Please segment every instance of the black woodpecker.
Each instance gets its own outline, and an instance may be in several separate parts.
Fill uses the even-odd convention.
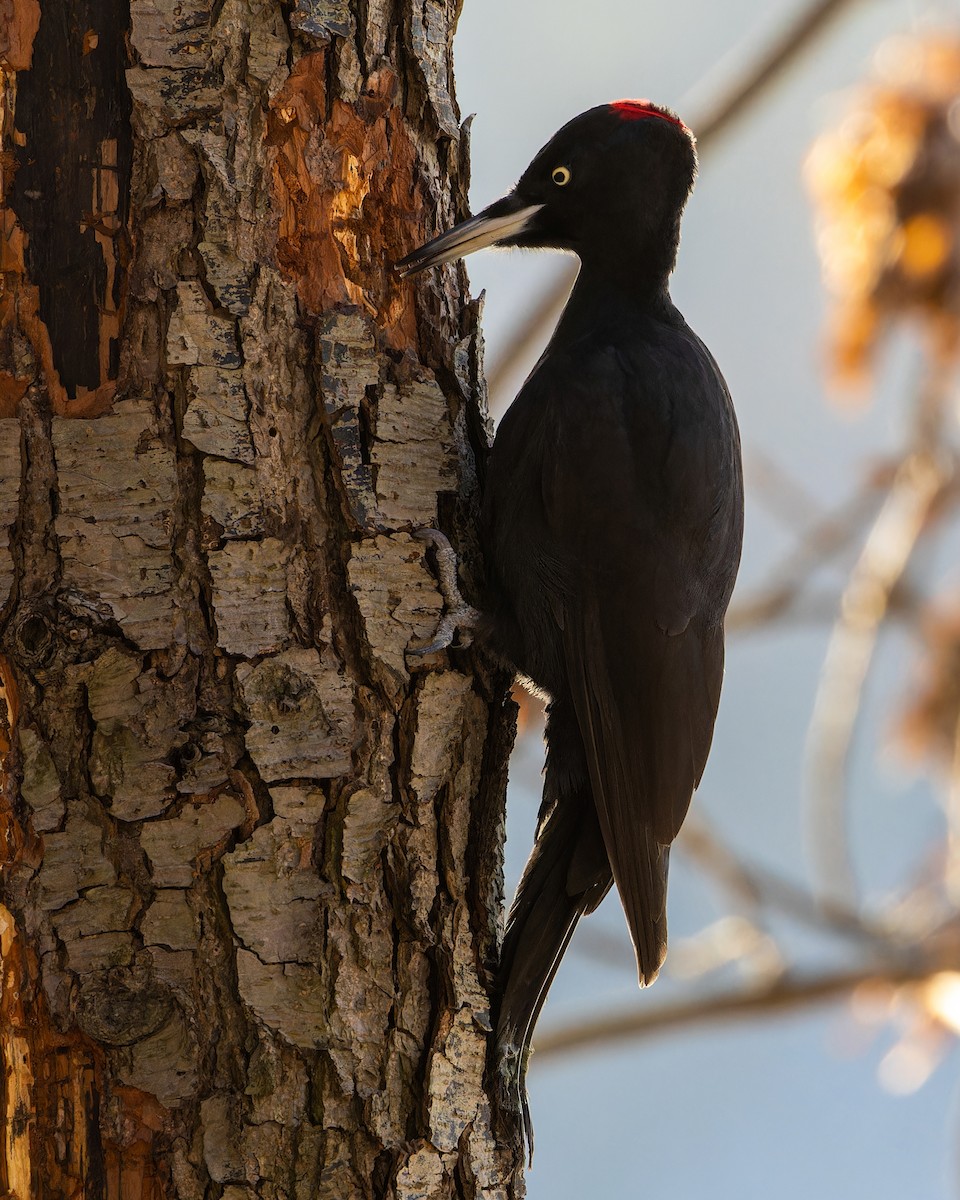
[[[530,1136],[523,1076],[534,1025],[578,919],[596,908],[615,881],[634,945],[641,987],[654,981],[665,957],[668,855],[705,767],[718,708],[724,663],[724,619],[742,553],[743,497],[740,442],[732,401],[716,361],[671,302],[667,284],[678,252],[681,216],[698,168],[694,137],[672,112],[647,101],[623,100],[591,109],[566,124],[536,156],[511,193],[405,258],[397,267],[404,275],[442,264],[489,245],[558,249],[576,254],[582,263],[575,287],[547,348],[499,425],[487,470],[480,529],[487,577],[476,637],[548,697],[545,781],[536,840],[508,918],[500,965],[495,1039],[502,1097],[513,1109],[522,1104]]]

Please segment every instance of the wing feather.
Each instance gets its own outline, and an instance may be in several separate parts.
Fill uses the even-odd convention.
[[[572,557],[564,565],[564,587],[552,593],[566,677],[583,739],[593,796],[606,848],[637,953],[641,983],[653,981],[667,949],[665,905],[669,847],[678,832],[704,769],[711,743],[723,671],[722,617],[730,591],[726,580],[710,575],[717,555],[729,565],[730,556],[712,537],[737,540],[738,475],[732,478],[728,494],[717,493],[724,464],[711,464],[706,445],[717,436],[710,420],[684,418],[677,403],[653,401],[624,393],[624,373],[607,359],[579,377],[590,381],[590,392],[566,390],[563,417],[564,444],[555,443],[544,461],[543,494],[547,525],[557,544],[571,548],[571,531],[580,531]]]

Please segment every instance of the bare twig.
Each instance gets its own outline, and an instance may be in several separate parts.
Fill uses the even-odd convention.
[[[742,634],[757,631],[776,622],[778,628],[833,625],[841,598],[838,591],[805,592],[803,582],[798,582],[789,594],[778,588],[776,593],[744,598],[742,602],[731,607],[727,619],[727,633]],[[895,618],[908,621],[916,616],[922,602],[922,595],[906,581],[901,580],[890,596],[887,615],[888,620]]]
[[[812,517],[820,519],[822,515],[822,507],[818,499],[801,481],[791,475],[783,465],[759,447],[753,446],[745,456],[744,464],[746,483],[753,496],[777,519],[791,530],[796,529],[800,520],[808,521]]]
[[[814,930],[845,938],[874,953],[892,957],[902,953],[910,938],[901,935],[896,919],[876,919],[840,903],[820,902],[807,888],[765,867],[744,860],[731,849],[701,815],[688,815],[675,846],[726,892],[731,908],[745,913],[736,930],[742,939],[744,920],[757,936],[744,942],[750,949],[721,958],[723,963],[760,956],[762,969],[769,970],[772,961],[778,973],[787,960],[767,931],[769,914],[778,912]],[[573,944],[576,951],[598,961],[633,969],[625,931],[619,936],[604,928],[587,926],[579,932]],[[715,944],[719,927],[715,926],[683,941],[688,951],[699,941]],[[676,946],[671,960],[676,970],[681,946]]]
[[[771,583],[754,591],[751,595],[735,601],[727,615],[726,626],[728,632],[736,632],[772,621],[787,614],[799,603],[803,589],[815,571],[852,544],[859,535],[867,519],[877,506],[877,487],[871,481],[836,511],[827,514],[818,519],[798,543],[770,574]]]
[[[916,408],[913,446],[897,469],[886,498],[850,576],[825,659],[808,735],[811,848],[822,895],[855,901],[856,890],[845,828],[846,761],[860,712],[862,691],[874,657],[879,632],[889,610],[891,597],[907,569],[928,520],[952,475],[952,463],[940,443],[941,418],[952,382],[948,369],[932,366]]]
[[[696,131],[700,148],[713,143],[753,106],[768,89],[781,78],[787,68],[795,65],[800,58],[844,11],[852,7],[852,0],[816,0],[799,12],[776,36],[755,65],[716,99],[714,103],[693,127]]]
[[[942,969],[927,962],[906,963],[875,966],[805,977],[788,973],[763,986],[701,994],[692,999],[651,1007],[633,1008],[545,1030],[536,1036],[532,1061],[536,1065],[556,1054],[639,1038],[717,1020],[757,1016],[775,1016],[849,997],[859,988],[869,986],[892,988],[929,979]]]
[[[808,50],[836,17],[852,5],[853,0],[815,0],[784,28],[751,68],[722,94],[691,127],[697,132],[698,148],[701,156],[742,118],[778,78]],[[556,321],[576,277],[577,267],[572,263],[561,279],[533,305],[526,321],[519,325],[486,372],[489,394],[495,398],[500,386],[541,335],[543,329]]]
[[[529,354],[542,336],[544,330],[556,324],[574,284],[579,268],[578,263],[572,259],[564,264],[564,269],[557,281],[536,300],[528,311],[526,318],[516,325],[508,340],[485,371],[491,411],[498,416],[506,404],[500,402],[499,393],[508,377]]]
[[[884,953],[896,953],[899,947],[886,926],[870,919],[862,912],[838,903],[821,904],[806,888],[762,866],[746,862],[734,853],[706,823],[702,817],[688,817],[677,840],[677,847],[726,889],[734,900],[747,907],[754,919],[765,910],[774,909],[812,928],[840,935]]]

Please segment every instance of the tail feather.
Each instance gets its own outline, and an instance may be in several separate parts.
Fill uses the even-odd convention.
[[[620,861],[620,874],[616,882],[636,955],[640,988],[651,985],[656,979],[665,959],[667,950],[667,923],[666,910],[667,884],[670,847],[658,844],[652,831],[647,831],[645,853],[636,860]]]
[[[533,1147],[533,1133],[526,1093],[525,1076],[533,1030],[562,957],[580,917],[597,906],[611,886],[613,879],[588,787],[557,801],[541,823],[536,843],[526,867],[508,918],[500,965],[501,990],[496,1032],[498,1087],[501,1106],[509,1111],[521,1111],[531,1158]]]

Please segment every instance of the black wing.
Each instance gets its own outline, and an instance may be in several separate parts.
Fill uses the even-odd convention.
[[[557,439],[544,455],[543,500],[549,539],[569,553],[563,586],[553,598],[568,686],[585,747],[592,791],[605,844],[637,952],[641,982],[650,983],[660,968],[666,945],[665,902],[667,856],[703,771],[711,743],[723,672],[723,618],[738,564],[742,529],[742,489],[737,428],[723,379],[703,345],[685,328],[647,348],[639,344],[627,362],[621,352],[602,350],[579,360],[564,382],[542,380],[549,389]]]

